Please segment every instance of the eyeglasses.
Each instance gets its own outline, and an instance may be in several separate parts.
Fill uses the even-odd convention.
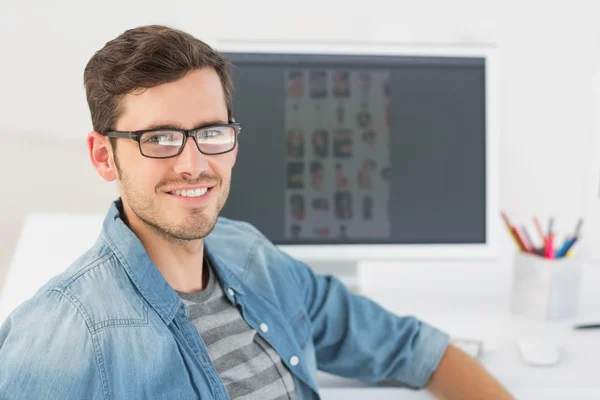
[[[193,138],[199,151],[203,154],[208,155],[214,155],[223,154],[231,151],[236,147],[237,137],[241,130],[240,124],[235,123],[205,126],[189,130],[175,129],[157,129],[133,131],[109,131],[103,135],[112,138],[125,138],[134,140],[138,142],[140,151],[143,156],[150,158],[157,158],[162,159],[176,157],[183,151],[188,137]]]

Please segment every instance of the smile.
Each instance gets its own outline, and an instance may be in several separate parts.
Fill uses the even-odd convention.
[[[205,187],[203,188],[192,189],[184,190],[177,190],[168,192],[169,194],[184,197],[199,197],[205,195],[208,190],[209,189]]]

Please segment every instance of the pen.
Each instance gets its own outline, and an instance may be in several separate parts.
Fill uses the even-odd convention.
[[[523,241],[522,237],[521,236],[512,224],[511,224],[509,219],[505,212],[501,211],[501,215],[509,232],[509,233],[515,242],[520,251],[528,251],[527,247]]]
[[[518,241],[522,250],[526,252],[531,252],[531,249],[526,243],[516,227],[512,227],[512,229],[514,232],[514,234]]]
[[[546,237],[545,247],[545,251],[544,255],[546,258],[551,259],[554,257],[553,244],[553,236],[554,235],[550,234]]]
[[[536,227],[536,229],[542,240],[542,243],[545,243],[545,236],[542,229],[541,225],[537,217],[534,217],[534,223]]]
[[[571,249],[573,247],[575,243],[578,239],[578,237],[574,237],[569,241],[568,245],[565,250],[563,254],[564,255],[566,255]]]
[[[600,323],[589,323],[587,324],[578,324],[574,326],[574,329],[591,329],[600,328]]]
[[[508,216],[504,213],[506,212],[501,211],[501,216],[505,223],[506,228],[509,232],[509,234],[513,239],[518,248],[522,250],[522,248],[516,236],[515,235],[511,225]]]
[[[558,249],[555,255],[556,259],[557,258],[563,257],[568,251],[571,246],[573,241],[574,241],[574,238],[566,238],[564,243],[559,250]]]
[[[579,237],[580,232],[582,224],[583,224],[583,218],[580,218],[576,226],[575,233],[574,232],[574,237]]]
[[[564,243],[560,250],[557,251],[556,256],[557,258],[566,256],[577,240],[578,240],[583,220],[584,219],[580,218],[576,226],[574,234],[571,238],[567,238]]]
[[[545,256],[545,257],[551,259],[555,257],[553,245],[554,247],[554,237],[553,230],[554,218],[550,217],[548,225],[548,231],[546,239]]]
[[[535,246],[525,226],[523,224],[521,227],[521,230],[525,239],[529,246],[532,251],[535,249]]]

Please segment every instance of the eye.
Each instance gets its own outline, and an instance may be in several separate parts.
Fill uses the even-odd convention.
[[[183,138],[182,134],[180,132],[172,131],[158,131],[156,132],[148,132],[143,135],[142,140],[142,144],[153,145],[179,145]]]
[[[204,130],[200,132],[200,136],[205,138],[209,138],[219,136],[223,134],[222,130],[218,129],[207,129],[209,130]]]

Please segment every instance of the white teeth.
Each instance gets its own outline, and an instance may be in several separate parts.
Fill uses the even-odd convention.
[[[183,190],[178,190],[174,191],[175,194],[184,197],[198,197],[203,195],[207,192],[207,188],[197,188],[199,189]]]

